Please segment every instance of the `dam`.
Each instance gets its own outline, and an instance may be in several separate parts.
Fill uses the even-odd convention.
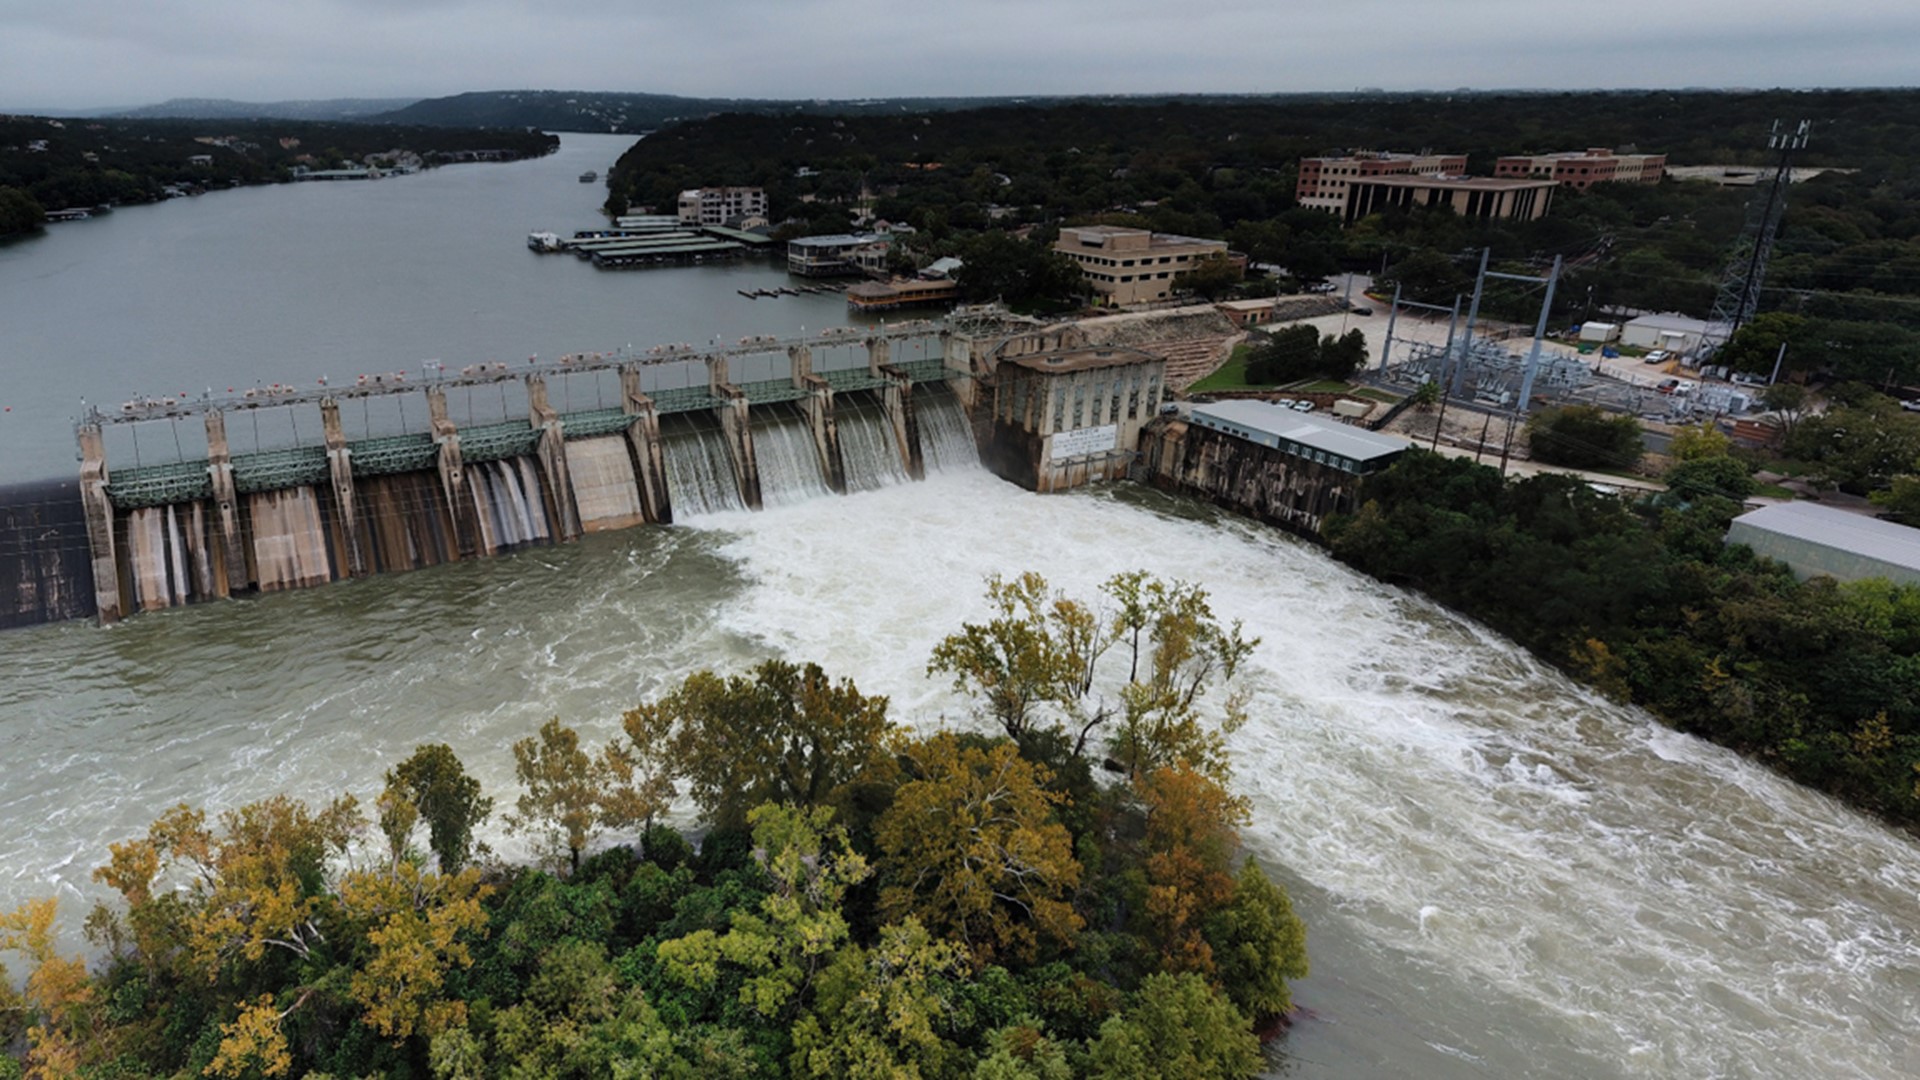
[[[977,461],[965,408],[975,393],[972,338],[941,323],[911,322],[868,329],[838,328],[792,338],[758,334],[725,346],[675,345],[423,372],[362,375],[346,386],[256,388],[239,394],[137,399],[112,412],[91,407],[76,426],[81,459],[78,520],[64,502],[62,559],[17,567],[17,591],[41,618],[90,613],[106,624],[133,613],[245,593],[310,587],[341,579],[425,567],[697,514],[764,507],[924,478],[928,466]],[[74,531],[84,531],[92,611],[82,612],[71,564]],[[48,580],[66,582],[65,595],[43,597]]]

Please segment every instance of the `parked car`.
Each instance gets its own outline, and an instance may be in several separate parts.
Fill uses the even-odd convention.
[[[1672,359],[1672,355],[1669,351],[1657,349],[1648,353],[1644,358],[1644,363],[1651,364],[1656,364],[1665,362]]]
[[[1914,412],[1920,412],[1920,398],[1915,399],[1911,399],[1900,401],[1900,407],[1904,410]]]

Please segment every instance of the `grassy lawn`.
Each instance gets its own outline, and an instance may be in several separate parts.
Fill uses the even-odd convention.
[[[1188,393],[1204,393],[1213,391],[1269,388],[1265,384],[1255,387],[1246,382],[1246,368],[1251,350],[1248,345],[1242,344],[1234,348],[1229,358],[1217,369],[1188,387]]]
[[[1345,393],[1350,391],[1351,387],[1345,382],[1334,380],[1320,380],[1291,384],[1288,389],[1306,393]]]
[[[1384,391],[1368,387],[1364,387],[1352,391],[1353,395],[1359,397],[1378,402],[1393,404],[1401,401],[1401,396]]]

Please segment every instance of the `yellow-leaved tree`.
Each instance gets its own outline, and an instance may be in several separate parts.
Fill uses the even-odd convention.
[[[902,785],[875,829],[877,842],[889,870],[880,893],[880,914],[891,923],[916,918],[936,935],[961,940],[983,965],[999,957],[1030,961],[1042,944],[1070,949],[1083,923],[1070,901],[1082,874],[1067,829],[1054,820],[1054,808],[1064,797],[1047,789],[1048,769],[1022,758],[1011,741],[985,747],[942,732],[911,745],[906,752],[916,778]]]

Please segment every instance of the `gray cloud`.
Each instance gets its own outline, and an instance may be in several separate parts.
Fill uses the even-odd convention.
[[[1903,0],[1865,0],[1829,8],[1780,0],[1619,0],[1605,4],[1502,0],[1304,2],[1300,0],[891,0],[706,0],[696,3],[469,0],[0,0],[0,109],[81,108],[141,104],[173,97],[228,97],[249,100],[350,96],[433,96],[475,89],[532,88],[650,91],[706,96],[819,97],[1188,91],[1253,92],[1355,88],[1911,85],[1913,47],[1920,42],[1920,7]]]

